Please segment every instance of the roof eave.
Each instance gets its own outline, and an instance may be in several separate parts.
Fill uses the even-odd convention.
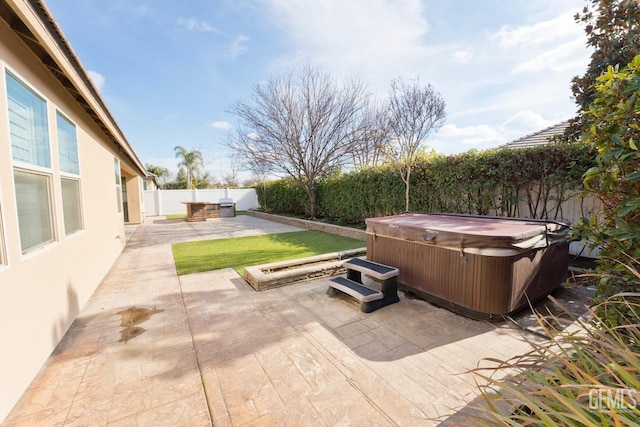
[[[20,22],[15,21],[10,25],[16,33],[49,70],[114,144],[118,152],[127,157],[142,176],[146,176],[146,170],[116,122],[99,93],[96,89],[84,68],[49,11],[43,0],[6,0],[9,7]]]

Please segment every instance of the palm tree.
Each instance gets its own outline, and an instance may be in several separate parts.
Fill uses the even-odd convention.
[[[181,159],[177,166],[183,167],[186,173],[187,181],[187,188],[194,188],[201,168],[203,167],[203,158],[202,153],[198,150],[189,151],[181,146],[176,146],[174,149],[176,158]]]

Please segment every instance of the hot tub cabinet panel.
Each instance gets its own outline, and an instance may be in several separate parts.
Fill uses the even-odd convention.
[[[367,259],[400,269],[399,287],[443,307],[467,316],[479,319],[502,320],[502,316],[517,311],[546,296],[562,284],[567,274],[568,262],[568,244],[564,236],[568,230],[568,225],[559,223],[531,220],[436,214],[406,214],[397,216],[367,219]]]

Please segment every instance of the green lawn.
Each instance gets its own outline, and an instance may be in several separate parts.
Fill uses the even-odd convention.
[[[165,215],[165,218],[168,220],[179,219],[183,219],[186,217],[186,213],[182,214],[171,214]],[[236,211],[236,216],[246,215],[247,210],[243,211]]]
[[[165,216],[167,220],[180,219],[184,219],[186,216],[186,214],[168,214],[170,215],[165,215]]]
[[[173,252],[176,263],[176,269],[179,275],[224,268],[233,268],[242,276],[245,267],[278,261],[306,257],[321,254],[363,247],[365,243],[361,241],[318,231],[299,231],[294,232],[256,236],[178,243],[172,245]]]

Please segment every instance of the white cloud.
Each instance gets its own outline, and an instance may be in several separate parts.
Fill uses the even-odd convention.
[[[549,71],[561,73],[579,67],[586,68],[587,50],[583,30],[574,20],[575,11],[571,10],[555,17],[532,24],[516,27],[504,26],[496,33],[492,35],[491,39],[498,42],[499,47],[514,57],[514,62],[511,70],[513,74],[524,73],[535,73]]]
[[[437,139],[474,147],[500,144],[506,142],[505,138],[499,130],[489,125],[476,125],[460,127],[454,124],[447,124],[441,128],[437,135]]]
[[[574,40],[561,44],[555,48],[541,52],[529,59],[520,62],[516,64],[512,71],[515,73],[526,72],[530,73],[548,70],[558,72],[574,69],[582,66],[586,68],[585,54],[586,50],[585,43],[581,40]]]
[[[248,37],[241,35],[234,40],[229,49],[229,52],[233,59],[235,59],[243,54],[247,52],[248,48],[243,44],[248,41],[250,41]]]
[[[453,53],[452,58],[453,62],[459,64],[465,64],[469,62],[471,58],[472,54],[470,50],[469,49],[466,49],[462,50],[458,50]]]
[[[101,92],[105,84],[106,80],[104,76],[98,72],[91,70],[87,70],[87,72],[93,84],[98,91]]]
[[[463,146],[467,148],[482,149],[494,148],[526,135],[533,133],[558,123],[563,120],[548,119],[539,114],[529,110],[522,110],[511,116],[501,123],[493,124],[480,124],[461,126],[450,124],[445,125],[428,144],[438,151],[447,154],[458,151],[452,148]]]
[[[519,112],[528,110],[540,114],[544,117],[558,122],[566,119],[576,114],[576,106],[571,100],[570,82],[572,77],[580,72],[580,68],[560,73],[554,73],[548,72],[531,74],[526,76],[519,75],[508,85],[500,88],[481,101],[475,100],[474,105],[484,106],[485,110],[478,110],[467,115],[466,119],[473,119],[475,114],[483,114],[490,117],[489,121],[497,123],[504,122]],[[484,117],[481,121],[489,120]]]
[[[426,144],[444,152],[451,153],[470,148],[484,149],[500,145],[568,118],[575,110],[570,99],[570,79],[587,68],[588,58],[583,29],[572,18],[580,0],[573,0],[571,4],[522,7],[527,13],[516,16],[508,12],[510,6],[498,7],[491,24],[477,24],[472,18],[460,17],[455,26],[447,26],[438,21],[437,10],[428,8],[429,3],[417,0],[325,0],[321,2],[310,2],[303,0],[262,0],[268,15],[274,23],[282,29],[292,50],[274,63],[276,67],[291,67],[304,60],[326,66],[336,75],[365,76],[365,80],[378,95],[385,96],[390,79],[400,76],[410,78],[419,75],[421,80],[432,84],[444,97],[451,121]],[[430,32],[430,24],[439,31]]]
[[[219,30],[204,21],[199,21],[195,19],[191,18],[182,18],[182,17],[178,19],[178,25],[185,29],[194,31],[219,33]]]
[[[530,110],[518,111],[515,115],[514,115],[506,120],[500,127],[503,134],[526,134],[538,131],[560,122],[562,120],[552,120],[546,119],[541,115]]]
[[[270,17],[288,36],[295,49],[280,61],[280,65],[288,67],[305,60],[330,67],[333,72],[350,76],[359,75],[366,75],[369,83],[375,84],[382,81],[386,90],[390,79],[399,75],[415,76],[416,71],[402,72],[406,70],[416,70],[412,65],[423,61],[429,50],[424,43],[423,38],[428,31],[428,25],[424,15],[424,3],[420,0],[327,0],[310,2],[306,0],[282,0],[278,1],[265,1],[266,10]]]
[[[516,27],[505,25],[497,33],[493,35],[493,38],[499,40],[500,47],[507,49],[517,47],[529,47],[543,45],[556,42],[560,40],[574,39],[577,37],[583,38],[583,32],[579,25],[576,24],[573,17],[576,11],[569,11],[548,20],[541,21],[531,25],[527,25]]]
[[[232,128],[232,126],[229,122],[225,121],[215,121],[210,124],[211,128],[223,130],[228,130]]]

